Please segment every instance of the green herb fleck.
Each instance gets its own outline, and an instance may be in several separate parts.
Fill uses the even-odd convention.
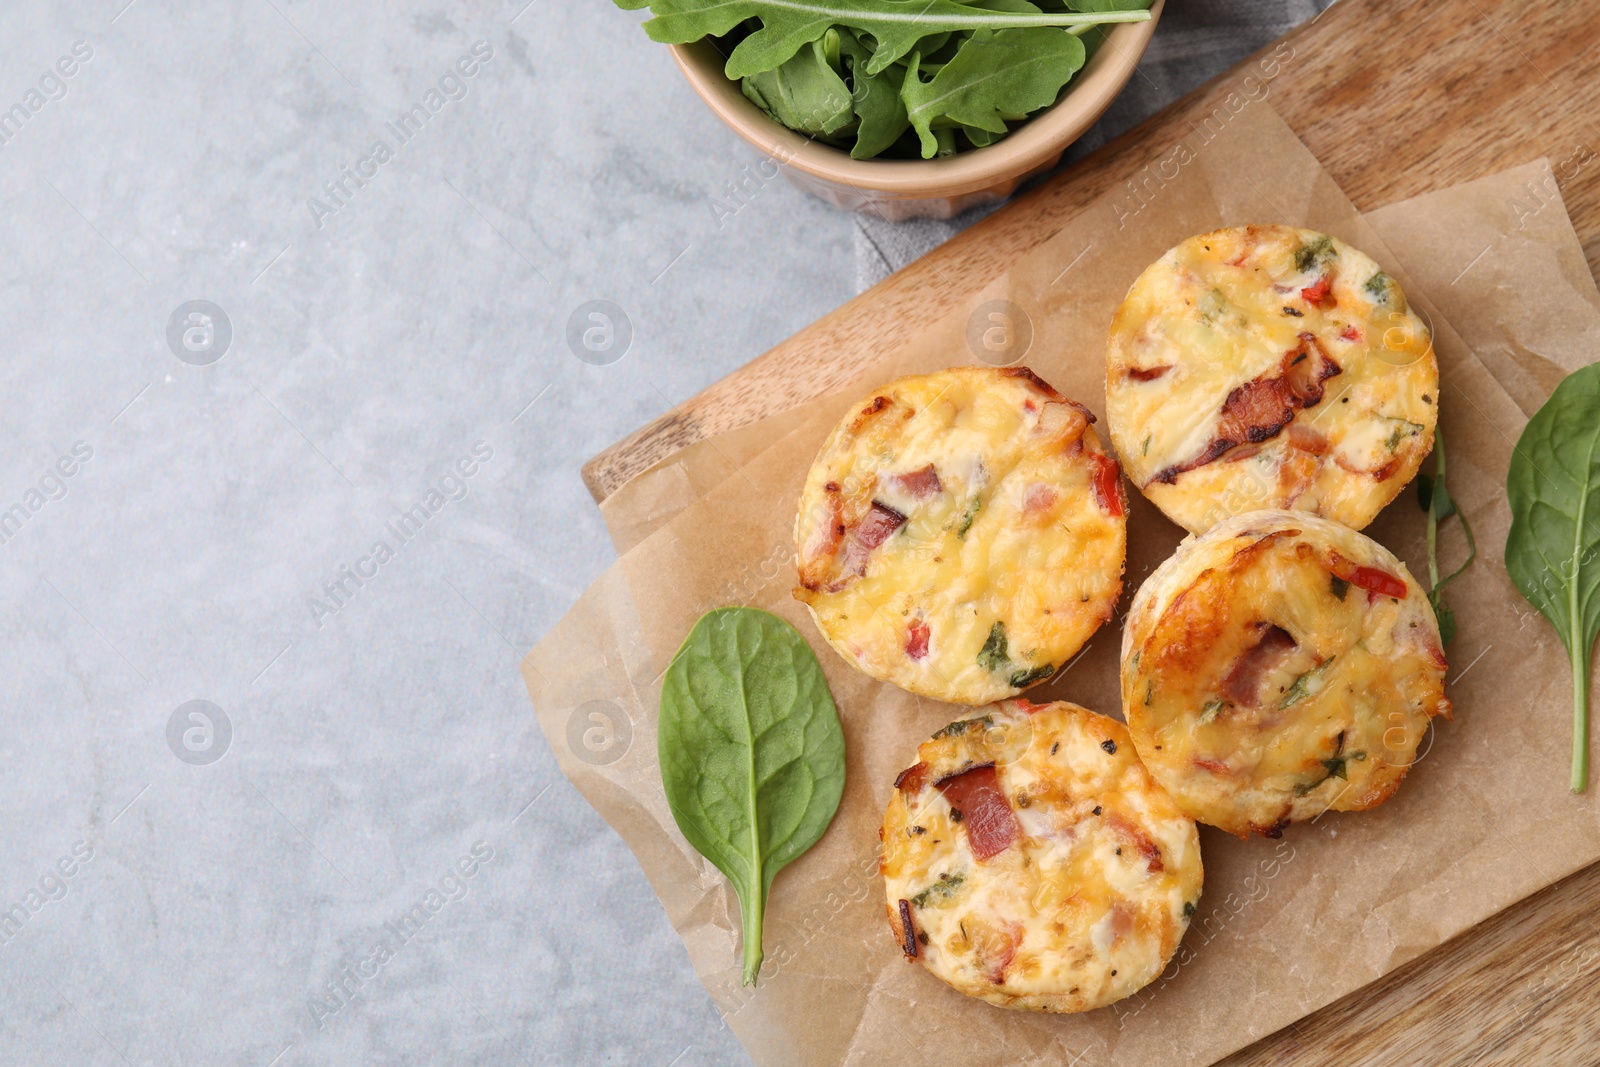
[[[1219,698],[1214,698],[1206,703],[1203,707],[1200,714],[1199,721],[1203,723],[1211,720],[1225,705],[1225,701]]]
[[[951,899],[964,882],[964,873],[945,873],[935,882],[912,897],[911,902],[919,909],[927,907],[931,904],[937,905]]]
[[[1049,677],[1054,673],[1055,669],[1053,665],[1048,663],[1031,669],[1021,669],[1012,673],[1009,680],[1010,684],[1013,688],[1020,689],[1026,686]]]
[[[1297,270],[1303,273],[1311,270],[1333,254],[1332,239],[1326,235],[1322,235],[1312,242],[1301,246],[1295,251],[1295,263]]]
[[[1294,788],[1295,796],[1305,796],[1333,777],[1347,782],[1347,764],[1351,761],[1361,762],[1365,760],[1367,754],[1363,751],[1359,751],[1346,756],[1336,756],[1319,761],[1324,769],[1323,777],[1313,782],[1297,784]]]
[[[1185,902],[1183,908],[1183,912],[1186,919],[1190,919],[1197,913],[1197,908],[1195,902]]]
[[[1364,283],[1363,289],[1377,301],[1387,302],[1390,291],[1390,278],[1384,271],[1379,270]]]
[[[1219,288],[1214,288],[1202,298],[1197,308],[1201,321],[1207,325],[1214,325],[1219,318],[1225,317],[1230,307],[1225,295]]]
[[[1148,454],[1149,447],[1153,438],[1153,434],[1148,436],[1143,440],[1141,456],[1147,456]]]
[[[1386,440],[1387,451],[1394,452],[1402,439],[1420,435],[1424,429],[1423,425],[1401,418],[1386,416],[1380,416],[1397,425]]]
[[[1004,623],[997,620],[992,626],[985,643],[977,655],[978,666],[990,671],[997,671],[1010,664],[1007,647],[1007,640]]]
[[[949,724],[932,735],[933,739],[961,736],[972,726],[988,726],[993,724],[992,716],[982,716],[984,717],[956,721]]]
[[[1313,695],[1311,687],[1330,667],[1334,661],[1333,656],[1321,664],[1296,678],[1279,703],[1279,710],[1285,709]]]
[[[981,508],[981,498],[975,496],[967,509],[957,530],[957,539],[963,539],[973,524]]]
[[[1330,591],[1334,597],[1341,601],[1345,601],[1350,585],[1348,581],[1335,575],[1330,577]]]

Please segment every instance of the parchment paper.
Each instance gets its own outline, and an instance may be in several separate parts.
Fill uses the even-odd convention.
[[[1241,841],[1205,830],[1206,894],[1172,968],[1141,995],[1083,1017],[1040,1016],[997,1009],[961,996],[900,958],[884,918],[876,831],[895,776],[927,734],[963,712],[865,679],[824,645],[791,596],[793,508],[814,450],[852,396],[820,400],[784,417],[787,435],[755,436],[682,467],[631,521],[636,535],[665,519],[596,584],[524,663],[537,715],[566,772],[635,852],[727,1021],[759,1064],[972,1063],[1205,1064],[1357,988],[1600,855],[1600,821],[1592,798],[1566,792],[1570,705],[1565,659],[1554,635],[1517,595],[1499,562],[1508,518],[1502,487],[1511,447],[1526,415],[1451,328],[1455,321],[1560,368],[1578,363],[1600,319],[1592,281],[1571,271],[1574,242],[1558,198],[1519,229],[1503,183],[1492,180],[1389,208],[1377,220],[1402,246],[1393,252],[1264,103],[1254,103],[1151,163],[1138,198],[1123,189],[1091,206],[967,305],[870,370],[869,379],[975,361],[966,339],[968,315],[991,300],[1010,300],[1033,325],[1027,365],[1098,412],[1103,410],[1103,342],[1111,311],[1139,270],[1184,236],[1220,225],[1276,220],[1330,231],[1375,256],[1432,318],[1442,371],[1441,416],[1450,451],[1451,490],[1479,534],[1480,561],[1449,591],[1461,628],[1450,650],[1455,721],[1439,724],[1399,794],[1379,809],[1290,828],[1281,841]],[[766,923],[767,963],[757,990],[739,987],[737,906],[730,888],[679,836],[658,785],[654,724],[660,675],[695,617],[728,603],[756,604],[789,618],[816,647],[844,721],[850,779],[838,816],[820,843],[777,877]],[[1116,622],[1044,692],[1116,714]],[[1173,549],[1180,532],[1137,497],[1131,510],[1128,593]],[[1423,573],[1422,515],[1408,489],[1367,531]],[[1479,247],[1454,245],[1477,234],[1512,235],[1465,271]]]

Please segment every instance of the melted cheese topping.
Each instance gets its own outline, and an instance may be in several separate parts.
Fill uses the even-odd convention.
[[[1108,348],[1107,407],[1111,438],[1130,478],[1170,518],[1192,532],[1202,532],[1227,516],[1273,506],[1310,511],[1360,530],[1409,482],[1433,443],[1439,374],[1428,329],[1407,304],[1401,289],[1369,257],[1328,235],[1274,224],[1221,230],[1187,239],[1138,277],[1113,319]],[[1338,369],[1271,419],[1258,407],[1253,432],[1226,417],[1224,409],[1243,407],[1245,384],[1281,376],[1286,355],[1299,352]]]
[[[1200,896],[1203,876],[1197,829],[1140,765],[1123,724],[1066,702],[1038,705],[1016,700],[994,705],[980,718],[954,723],[918,748],[919,765],[903,776],[888,806],[882,832],[888,914],[897,942],[906,945],[900,901],[906,901],[919,961],[942,980],[967,995],[1009,1008],[1081,1013],[1132,994],[1159,976],[1178,945]],[[957,817],[937,784],[940,779],[991,762],[1020,832],[1011,847],[980,862],[973,853],[964,817]]]
[[[1113,611],[1120,593],[1125,554],[1125,502],[1119,472],[1089,424],[1094,417],[1025,371],[967,367],[897,380],[863,399],[830,435],[808,475],[796,525],[801,586],[795,590],[831,646],[867,674],[916,693],[959,703],[980,704],[1006,697],[1047,679],[1070,659]]]
[[[1246,837],[1252,830],[1275,837],[1282,826],[1329,810],[1360,810],[1378,805],[1398,788],[1434,715],[1450,712],[1443,688],[1446,665],[1432,608],[1405,566],[1382,546],[1339,524],[1297,512],[1278,510],[1239,516],[1187,541],[1141,586],[1130,609],[1122,647],[1122,692],[1125,714],[1141,759],[1179,804],[1193,818]]]

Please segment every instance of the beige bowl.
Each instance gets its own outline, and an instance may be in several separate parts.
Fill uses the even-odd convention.
[[[1115,24],[1104,42],[1064,91],[1058,102],[1036,114],[995,145],[933,160],[853,160],[848,153],[805,137],[778,124],[745,98],[738,83],[724,76],[724,59],[708,41],[669,46],[677,63],[696,92],[736,133],[776,162],[794,185],[839,207],[869,213],[893,221],[921,217],[946,218],[976,204],[1004,200],[1022,181],[1057,164],[1064,150],[1099,118],[1129,79],[1150,40],[1165,0],[1154,0],[1149,22]]]

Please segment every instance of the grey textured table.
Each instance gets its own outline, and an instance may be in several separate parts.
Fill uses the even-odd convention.
[[[723,198],[757,158],[709,115],[628,15],[591,1],[334,3],[329,0],[67,0],[0,11],[0,443],[0,684],[6,721],[0,748],[0,1062],[8,1064],[691,1064],[748,1062],[689,970],[685,954],[628,853],[562,778],[531,716],[518,660],[611,559],[608,539],[577,474],[584,458],[842,302],[876,271],[949,231],[870,232],[780,183],[762,184],[730,218]],[[1171,84],[1112,115],[1124,124],[1316,9],[1313,3],[1235,7],[1179,1],[1215,45]],[[597,299],[622,309],[605,360],[568,341]]]

